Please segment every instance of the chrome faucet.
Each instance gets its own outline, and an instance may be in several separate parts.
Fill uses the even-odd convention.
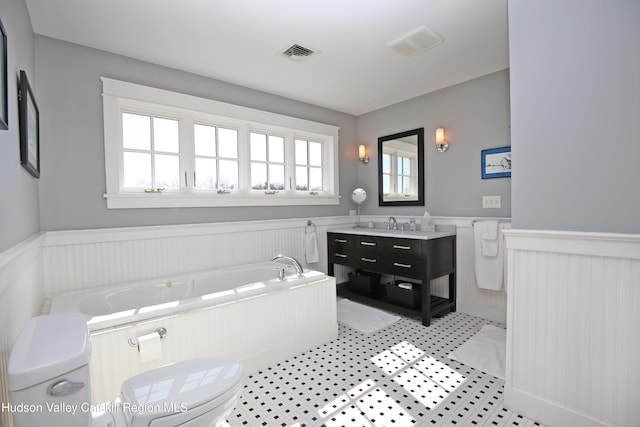
[[[283,254],[279,254],[273,258],[272,261],[280,261],[280,260],[289,262],[294,268],[297,276],[299,277],[303,275],[303,268],[299,262],[294,258],[289,256],[281,255]],[[284,277],[279,274],[279,276],[280,280],[284,280]]]
[[[392,230],[397,230],[397,220],[392,216],[390,216],[388,220],[387,229]],[[391,227],[392,222],[393,220],[393,227]]]

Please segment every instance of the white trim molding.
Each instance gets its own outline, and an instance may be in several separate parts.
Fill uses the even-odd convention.
[[[640,415],[640,328],[640,235],[529,230],[505,230],[508,255],[507,304],[507,376],[505,386],[505,407],[546,425],[571,426],[636,426]]]

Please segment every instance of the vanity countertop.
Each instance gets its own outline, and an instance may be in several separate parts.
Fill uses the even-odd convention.
[[[407,230],[396,230],[360,228],[348,228],[343,228],[331,229],[327,232],[337,233],[386,237],[405,238],[412,239],[428,240],[456,235],[455,228],[442,230],[438,230],[434,232],[413,231]]]

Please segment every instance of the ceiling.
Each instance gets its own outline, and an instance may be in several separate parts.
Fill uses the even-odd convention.
[[[189,72],[355,115],[359,115],[508,67],[507,0],[108,0],[26,0],[35,33]],[[428,50],[411,56],[402,56],[388,47],[388,43],[421,26],[425,26],[441,37],[443,42]],[[295,43],[320,52],[300,62],[282,57],[278,53]]]

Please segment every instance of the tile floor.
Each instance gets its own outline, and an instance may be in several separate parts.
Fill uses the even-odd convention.
[[[476,333],[485,324],[502,325],[462,313],[452,313],[433,321],[431,327],[423,327],[417,319],[403,318],[392,325],[368,336],[343,325],[339,325],[339,336],[336,340],[247,377],[239,403],[228,419],[229,426],[284,426],[288,427],[335,426],[538,426],[538,424],[503,408],[503,381],[449,359],[447,355]]]

